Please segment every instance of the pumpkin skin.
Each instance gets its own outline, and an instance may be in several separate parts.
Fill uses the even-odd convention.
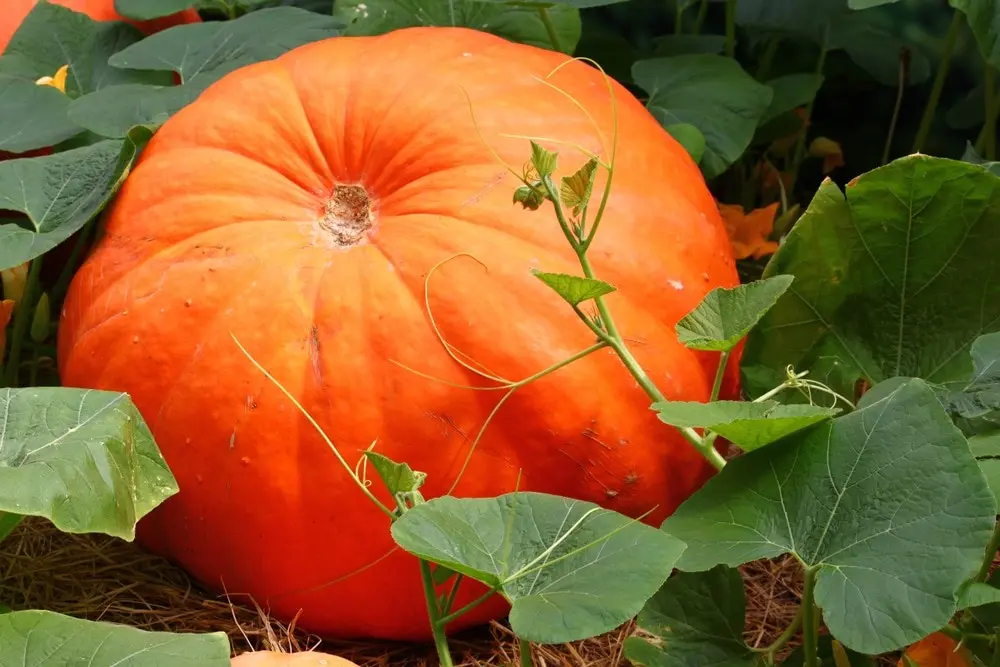
[[[201,21],[200,17],[195,9],[188,9],[176,14],[147,21],[137,21],[120,16],[114,9],[114,0],[45,0],[53,4],[59,5],[84,14],[97,21],[123,20],[135,26],[147,35],[178,25]],[[41,0],[3,0],[3,10],[0,14],[0,54],[5,49],[11,38],[30,11]]]
[[[418,640],[430,637],[417,560],[394,547],[387,519],[364,498],[304,416],[238,349],[234,337],[305,407],[352,466],[375,440],[375,450],[429,474],[423,495],[494,496],[520,488],[594,501],[656,525],[711,476],[711,468],[679,434],[656,419],[646,396],[611,351],[603,350],[519,390],[499,409],[452,492],[473,438],[502,394],[451,386],[412,371],[458,385],[494,386],[453,361],[436,337],[424,308],[424,281],[432,267],[459,253],[471,253],[489,268],[463,256],[442,264],[430,280],[429,305],[446,341],[504,378],[521,380],[591,345],[594,338],[563,301],[529,271],[581,272],[550,208],[530,213],[511,203],[517,180],[496,162],[476,131],[469,105],[485,141],[518,172],[530,155],[529,141],[502,134],[554,136],[604,154],[594,126],[565,96],[539,81],[568,57],[462,28],[410,28],[375,37],[333,38],[230,73],[165,123],[153,137],[108,212],[103,234],[71,285],[59,329],[59,363],[64,385],[128,391],[148,423],[182,489],[138,525],[139,542],[176,561],[212,589],[251,596],[274,615],[325,636]],[[589,255],[597,275],[619,288],[606,300],[634,353],[669,399],[707,401],[719,355],[691,352],[679,344],[672,326],[712,288],[738,284],[734,260],[717,208],[694,161],[623,87],[614,84],[620,126],[617,170],[604,221]],[[610,142],[613,126],[608,86],[597,70],[573,61],[550,79],[584,104]],[[456,621],[452,630],[478,624],[507,611],[497,598]],[[563,146],[560,175],[573,172],[587,158]],[[736,397],[739,354],[733,354],[722,396]],[[371,216],[348,196],[358,184],[371,198]],[[474,581],[459,592],[459,606],[483,593]],[[392,503],[378,480],[370,487],[384,503]]]
[[[359,667],[356,663],[334,655],[312,651],[293,653],[283,653],[268,651],[257,651],[242,654],[231,659],[231,667]]]

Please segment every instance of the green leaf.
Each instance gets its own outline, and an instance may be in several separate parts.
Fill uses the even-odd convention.
[[[172,84],[171,76],[162,72],[120,70],[107,63],[112,55],[140,41],[144,37],[139,30],[125,22],[94,21],[86,15],[52,3],[42,2],[35,5],[11,39],[0,62],[0,71],[33,80],[43,76],[52,76],[61,66],[68,65],[65,95],[75,98],[108,86],[135,83]],[[161,67],[150,67],[143,70],[157,70]]]
[[[981,56],[995,67],[1000,67],[1000,39],[998,31],[1000,24],[1000,2],[996,0],[949,0],[949,4],[965,14],[969,25],[975,37]]]
[[[897,87],[899,82],[900,54],[904,48],[909,52],[909,59],[907,85],[916,85],[925,82],[931,75],[930,60],[912,43],[900,38],[870,22],[864,14],[848,13],[839,17],[831,23],[827,39],[827,45],[830,50],[843,49],[852,61],[867,72],[877,81],[883,85]]]
[[[531,162],[540,177],[551,176],[557,166],[557,153],[551,152],[535,142],[530,141],[532,152]]]
[[[895,376],[918,377],[937,383],[968,378],[972,370],[968,350],[978,336],[1000,330],[1000,282],[995,279],[995,258],[1000,256],[1000,179],[977,166],[936,157],[914,154],[858,177],[843,193],[832,181],[826,180],[766,267],[764,277],[790,273],[796,282],[750,333],[743,359],[744,367],[761,366],[781,374],[788,365],[822,380],[843,395],[852,395],[860,377],[874,384]],[[753,383],[744,386],[751,396],[771,388]]]
[[[667,667],[697,665],[709,665],[713,667],[750,667],[756,663],[755,655],[743,640],[745,617],[745,595],[742,577],[737,570],[719,566],[704,572],[694,573],[679,572],[673,575],[638,614],[637,625],[648,637],[630,636],[624,643],[624,656],[633,664],[644,667]]]
[[[986,478],[987,482],[997,501],[1000,505],[1000,430],[995,430],[989,433],[973,435],[967,439],[970,448]]]
[[[654,55],[660,57],[667,57],[688,54],[706,53],[711,54],[721,54],[725,47],[725,36],[719,35],[670,34],[658,37],[653,40]]]
[[[804,404],[784,405],[772,400],[758,402],[730,401],[716,401],[709,403],[671,401],[654,403],[652,408],[657,411],[660,420],[675,427],[705,428],[722,436],[747,451],[752,451],[831,418],[839,413],[839,409]]]
[[[132,541],[137,521],[179,490],[140,413],[127,395],[122,393],[53,387],[0,390],[0,428],[4,445],[0,452],[0,511],[47,518],[64,533],[101,533]]]
[[[676,326],[679,341],[688,348],[711,351],[727,351],[733,349],[775,304],[793,282],[793,275],[779,275],[730,288],[718,287],[709,292],[695,309],[679,320]]]
[[[959,593],[957,606],[958,610],[962,610],[994,603],[1000,603],[1000,589],[996,588],[985,583],[977,582],[971,582],[961,588]]]
[[[773,90],[771,103],[759,122],[761,126],[794,109],[805,106],[812,102],[822,85],[824,80],[823,75],[810,73],[786,75],[769,80],[765,83]]]
[[[546,494],[521,492],[480,499],[436,498],[409,510],[391,526],[393,538],[405,550],[421,558],[445,566],[498,590],[512,605],[509,620],[516,635],[537,643],[563,643],[599,635],[616,628],[634,616],[668,577],[684,546],[664,532],[591,503]]]
[[[40,256],[72,235],[102,210],[124,180],[139,151],[152,134],[147,128],[138,127],[125,140],[109,140],[43,157],[0,161],[0,209],[26,213],[27,220],[0,221],[0,270],[13,267]]]
[[[563,205],[571,209],[574,215],[579,215],[581,210],[589,203],[596,176],[597,164],[596,158],[591,158],[583,166],[570,176],[561,178],[560,199]]]
[[[83,129],[66,116],[70,105],[70,99],[53,87],[36,85],[34,81],[0,73],[0,97],[3,101],[3,111],[0,115],[0,152],[21,153],[55,145],[80,133]]]
[[[839,16],[844,14],[848,11],[844,0],[810,0],[806,3],[799,0],[740,0],[737,5],[736,20],[738,24],[766,30],[797,33],[807,35],[821,40],[824,26]]]
[[[667,131],[689,154],[696,163],[700,163],[703,157],[707,146],[705,137],[698,128],[693,125],[685,123],[676,123],[664,127]]]
[[[942,399],[950,413],[969,419],[978,418],[1000,409],[1000,332],[979,337],[972,343],[971,352],[973,371],[970,378],[961,381],[947,383],[943,386],[944,392]]]
[[[539,6],[517,6],[505,3],[479,0],[453,0],[447,3],[436,0],[335,0],[333,14],[347,25],[346,34],[352,36],[377,35],[403,28],[421,26],[454,26],[471,28],[491,33],[513,41],[549,49],[555,49],[570,54],[574,52],[581,35],[581,22],[579,10],[568,3],[564,4],[539,3]],[[559,43],[557,47],[553,42],[539,12],[542,7],[547,7],[546,11]]]
[[[230,663],[230,643],[225,633],[197,634],[183,634],[145,631],[122,625],[84,620],[46,611],[31,610],[0,614],[0,665],[7,667],[61,667],[69,665],[88,665],[92,667],[227,667]]]
[[[548,273],[532,270],[533,274],[552,289],[571,305],[576,306],[582,302],[602,296],[615,291],[614,287],[604,281],[566,274]]]
[[[426,481],[427,473],[415,471],[406,463],[398,463],[381,454],[370,450],[365,452],[365,456],[375,469],[380,478],[386,486],[390,493],[394,496],[400,493],[411,493],[418,490]]]
[[[635,83],[649,94],[647,108],[664,127],[679,124],[691,124],[705,136],[706,147],[700,164],[707,178],[717,177],[740,157],[749,145],[755,129],[771,103],[773,94],[771,88],[757,82],[732,59],[712,54],[693,54],[672,57],[641,60],[633,65],[632,73]]]
[[[929,385],[913,378],[878,400],[862,399],[857,410],[734,459],[663,523],[663,529],[688,545],[677,567],[700,572],[721,564],[735,566],[753,560],[793,553],[806,567],[817,568],[816,599],[830,633],[848,648],[871,655],[899,649],[942,627],[956,611],[955,593],[977,570],[995,522],[997,504],[964,439],[944,411]]]
[[[122,16],[143,21],[175,14],[191,7],[195,4],[194,0],[114,0],[115,11]]]
[[[542,190],[540,186],[530,187],[525,185],[516,189],[513,198],[513,202],[521,204],[525,209],[536,210],[546,201],[546,193]]]
[[[111,86],[73,101],[68,110],[69,119],[78,125],[101,136],[112,138],[123,138],[136,125],[158,127],[172,115],[195,99],[200,92],[196,86],[182,88],[153,86],[144,84],[128,84],[117,86]]]
[[[971,142],[967,141],[965,150],[962,157],[962,161],[977,165],[982,167],[994,175],[1000,176],[1000,162],[992,161],[988,161],[979,156]]]
[[[862,10],[888,4],[894,4],[900,0],[848,0],[848,7],[853,10]]]
[[[260,9],[234,20],[208,22],[177,26],[155,34],[114,54],[109,60],[111,66],[125,70],[154,70],[179,73],[183,83],[179,86],[164,87],[159,85],[117,86],[83,98],[74,105],[73,116],[94,131],[107,136],[118,136],[127,124],[158,124],[193,100],[209,86],[229,72],[254,63],[273,59],[299,46],[338,35],[343,24],[335,18],[291,7]],[[126,108],[118,108],[121,101]]]

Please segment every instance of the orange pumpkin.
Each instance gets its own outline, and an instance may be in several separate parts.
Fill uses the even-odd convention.
[[[122,17],[114,10],[114,0],[43,0],[86,14],[92,19],[101,21],[124,20],[134,25],[147,35],[177,25],[200,21],[200,15],[193,9],[188,9],[173,15],[147,21],[136,21]],[[3,7],[0,13],[0,54],[4,50],[14,33],[31,10],[40,0],[3,0]]]
[[[459,253],[472,253],[486,268],[465,256],[443,263],[429,282],[429,309],[448,343],[503,378],[521,380],[591,345],[593,336],[559,297],[529,271],[581,272],[549,206],[532,213],[511,203],[517,180],[495,161],[484,141],[518,171],[531,153],[525,134],[556,138],[606,155],[592,123],[567,97],[539,79],[567,60],[561,55],[460,28],[412,28],[376,37],[334,38],[228,74],[161,126],[109,210],[103,235],[71,285],[60,326],[59,361],[65,385],[130,391],[182,488],[139,526],[141,543],[176,560],[213,589],[252,596],[278,618],[291,619],[321,635],[420,639],[430,636],[416,559],[394,548],[387,519],[362,496],[323,441],[288,399],[239,351],[234,337],[302,403],[352,465],[368,447],[428,473],[427,498],[449,493],[470,451],[470,443],[501,395],[453,385],[492,385],[452,360],[435,334],[424,306],[424,283],[432,267]],[[521,389],[499,410],[453,490],[456,496],[493,496],[522,488],[586,499],[657,523],[706,481],[712,470],[680,435],[655,419],[649,400],[613,354],[605,349]],[[617,173],[601,229],[590,255],[597,274],[620,289],[607,300],[635,354],[669,398],[707,401],[718,356],[691,352],[679,344],[672,326],[712,288],[739,282],[726,231],[697,166],[633,96],[615,83],[620,128]],[[609,90],[597,69],[573,61],[549,80],[584,104],[609,142],[614,125]],[[455,629],[484,621],[507,609],[499,600],[456,621]],[[563,145],[560,173],[570,174],[587,158]],[[735,395],[737,354],[726,380],[726,396]],[[461,591],[459,604],[482,593],[476,584]],[[376,480],[371,487],[386,503],[389,498]]]
[[[231,659],[231,667],[358,667],[355,663],[334,655],[312,651],[293,653],[284,653],[268,651],[247,652]]]

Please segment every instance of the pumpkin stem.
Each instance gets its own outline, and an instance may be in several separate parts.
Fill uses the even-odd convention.
[[[374,225],[375,217],[373,212],[371,199],[365,189],[359,185],[337,184],[324,207],[323,216],[319,223],[321,228],[329,234],[337,246],[344,248],[352,247],[359,244],[367,233]]]

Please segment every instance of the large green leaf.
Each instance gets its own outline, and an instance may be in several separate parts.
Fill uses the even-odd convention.
[[[774,305],[790,286],[795,278],[788,275],[778,275],[730,288],[717,287],[710,291],[692,311],[679,320],[675,327],[679,341],[688,348],[710,351],[728,351],[733,349]]]
[[[177,13],[191,7],[195,4],[195,0],[114,0],[114,6],[119,15],[139,20],[148,20]]]
[[[695,573],[679,572],[672,576],[641,611],[637,619],[638,628],[648,636],[630,636],[624,643],[624,654],[632,664],[644,667],[704,666],[719,667],[750,667],[756,664],[756,656],[743,640],[746,602],[742,577],[737,570],[720,566],[707,571]]]
[[[931,71],[930,61],[920,49],[867,20],[864,14],[850,13],[841,16],[831,23],[827,39],[827,46],[830,50],[841,49],[850,57],[853,62],[866,71],[877,81],[883,85],[895,87],[899,84],[900,54],[903,49],[907,50],[909,59],[906,84],[915,85],[923,83],[930,77]]]
[[[229,72],[254,63],[275,58],[296,47],[338,35],[343,24],[338,19],[291,7],[278,7],[258,10],[231,21],[217,21],[178,26],[151,36],[113,55],[109,60],[111,65],[122,70],[153,70],[179,73],[183,85],[169,87],[148,84],[111,86],[81,98],[71,109],[71,117],[89,130],[105,136],[118,137],[131,125],[157,125],[195,99],[210,85]]]
[[[424,26],[461,26],[489,32],[516,42],[573,53],[581,35],[581,23],[579,11],[572,6],[560,4],[545,9],[559,45],[554,45],[540,13],[541,7],[512,6],[506,3],[486,0],[348,0],[337,0],[334,4],[334,15],[347,23],[347,35],[376,35],[407,27]]]
[[[752,451],[831,418],[839,413],[840,409],[811,405],[783,405],[771,400],[758,402],[738,401],[717,401],[706,403],[675,401],[654,402],[653,407],[661,421],[679,428],[704,428],[720,435],[746,451]]]
[[[798,73],[770,79],[765,83],[773,90],[773,95],[770,105],[759,123],[762,125],[771,121],[783,114],[805,106],[813,101],[822,85],[824,80],[824,76],[814,73]]]
[[[132,540],[137,521],[179,490],[139,411],[126,394],[70,388],[47,387],[0,390],[0,481],[0,511],[14,514],[45,517],[63,532],[79,533],[97,532]]]
[[[181,634],[145,631],[117,624],[84,620],[46,611],[31,610],[0,614],[0,664],[4,667],[67,667],[71,665],[86,665],[90,667],[228,667],[230,663],[230,645],[227,636],[221,632],[206,634]]]
[[[0,152],[21,153],[55,145],[80,133],[84,129],[70,120],[67,114],[70,104],[70,99],[53,87],[36,85],[32,79],[5,74],[0,71],[0,97],[2,108],[0,115]]]
[[[1000,333],[994,333],[977,338],[971,348],[973,371],[970,377],[962,380],[945,384],[942,398],[949,412],[968,419],[978,418],[1000,409]]]
[[[749,145],[758,124],[770,105],[773,94],[771,88],[757,82],[732,59],[712,54],[691,54],[637,61],[632,68],[634,82],[650,95],[646,106],[662,125],[689,124],[699,129],[705,138],[706,146],[700,164],[707,178],[718,176],[740,157]]]
[[[112,55],[141,40],[143,36],[139,30],[124,22],[94,21],[86,15],[55,4],[41,2],[35,6],[12,37],[0,62],[0,71],[34,80],[42,76],[52,76],[61,66],[68,66],[66,93],[71,99],[109,86],[133,83],[171,84],[171,77],[163,72],[152,71],[162,67],[141,68],[146,71],[116,69],[108,61]]]
[[[995,67],[1000,67],[1000,0],[948,0],[951,6],[965,13],[969,25],[975,37],[981,56]]]
[[[874,384],[895,376],[919,377],[938,383],[967,378],[972,370],[969,348],[978,336],[1000,330],[1000,282],[997,278],[997,259],[1000,255],[1000,179],[976,165],[915,154],[858,177],[844,192],[828,179],[765,268],[764,277],[791,273],[796,281],[749,335],[744,357],[748,393],[755,395],[780,382],[788,365],[811,373],[847,396],[862,377]],[[762,370],[772,375],[761,383]]]
[[[976,458],[998,503],[1000,503],[1000,428],[989,433],[973,435],[968,440],[972,452]]]
[[[997,504],[966,442],[939,403],[933,390],[920,379],[904,381],[891,390],[868,392],[855,411],[733,460],[664,522],[663,529],[688,544],[678,568],[697,571],[792,553],[807,567],[817,568],[816,599],[830,632],[846,646],[863,653],[875,654],[898,649],[941,627],[956,612],[956,591],[978,568],[994,525]]]
[[[736,20],[739,24],[767,30],[806,33],[817,37],[821,35],[823,26],[848,11],[846,0],[809,0],[805,3],[800,0],[740,0],[737,5]]]
[[[562,643],[590,637],[612,630],[634,616],[667,578],[684,547],[668,534],[591,503],[539,493],[509,493],[496,498],[470,499],[439,497],[411,509],[392,525],[392,536],[406,551],[487,584],[513,603],[509,620],[516,635],[538,643]]]
[[[138,127],[124,140],[109,140],[43,157],[0,161],[0,210],[17,211],[26,214],[26,218],[11,220],[0,219],[0,269],[10,268],[39,256],[68,238],[102,210],[124,180],[139,151],[151,135],[147,128]]]

